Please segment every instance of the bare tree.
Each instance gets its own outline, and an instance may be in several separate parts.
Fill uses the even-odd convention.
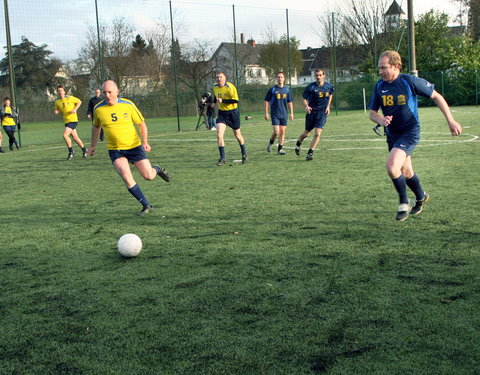
[[[386,0],[350,0],[348,7],[344,7],[343,12],[345,15],[342,19],[340,31],[342,40],[349,45],[364,45],[371,59],[375,65],[381,51],[388,42],[384,39],[389,37],[389,33],[386,33],[386,26],[384,20],[384,15],[387,8],[387,4]]]
[[[334,11],[333,13],[323,13],[319,16],[317,16],[319,27],[314,27],[313,32],[318,36],[321,41],[325,46],[330,47],[344,45],[349,45],[349,38],[342,32],[345,28],[343,25],[344,19],[343,15]]]
[[[126,87],[128,77],[131,76],[135,68],[135,60],[128,58],[132,50],[131,44],[133,39],[133,34],[134,30],[132,26],[123,18],[115,18],[109,31],[110,37],[107,44],[106,55],[104,63],[108,77],[116,81],[118,86],[121,91]]]
[[[164,81],[163,73],[165,66],[169,63],[171,43],[170,27],[167,23],[160,22],[153,28],[145,31],[146,39],[153,45],[154,54],[148,54],[148,63],[151,68],[151,74],[154,84],[154,88],[158,88]]]
[[[131,45],[133,38],[133,27],[127,23],[124,18],[115,18],[111,25],[102,25],[100,28],[100,52],[98,46],[98,36],[96,27],[89,26],[86,37],[85,44],[80,48],[79,57],[76,61],[77,69],[82,72],[89,72],[93,77],[97,87],[101,82],[103,78],[109,78],[115,80],[121,90],[125,87],[125,79],[132,67],[133,62],[128,58],[131,51]],[[100,58],[102,59],[104,71],[101,70]]]
[[[207,87],[207,78],[216,70],[216,66],[209,64],[208,61],[213,52],[211,41],[205,40],[195,39],[193,43],[188,47],[182,49],[182,58],[179,64],[179,78],[182,83],[193,91],[196,99],[201,98],[201,91],[204,91]]]
[[[75,71],[78,73],[90,74],[91,78],[93,78],[93,87],[89,88],[99,87],[102,81],[104,74],[101,70],[102,68],[100,62],[100,54],[104,57],[104,52],[107,48],[108,41],[104,38],[107,34],[107,26],[100,26],[100,52],[98,46],[97,28],[89,25],[84,44],[79,51],[78,58],[74,61],[75,65]]]

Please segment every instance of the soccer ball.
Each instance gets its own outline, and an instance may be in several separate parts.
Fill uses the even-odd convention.
[[[247,120],[247,121],[253,118],[249,115],[247,115],[246,117],[245,115],[245,120]]]
[[[121,255],[125,257],[133,257],[137,256],[140,252],[142,248],[142,242],[140,238],[135,234],[129,233],[121,236],[118,242],[118,250]]]

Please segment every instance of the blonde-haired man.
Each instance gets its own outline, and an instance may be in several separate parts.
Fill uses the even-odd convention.
[[[386,165],[387,172],[393,183],[399,197],[399,204],[396,219],[400,221],[406,220],[409,215],[416,215],[422,212],[425,204],[430,197],[422,188],[418,177],[413,170],[411,154],[420,140],[420,123],[418,113],[418,95],[431,98],[439,108],[447,121],[452,136],[461,135],[462,127],[453,117],[446,101],[434,88],[433,84],[421,78],[401,73],[402,63],[400,55],[394,51],[386,51],[381,54],[378,63],[378,70],[381,78],[375,85],[369,105],[371,121],[385,127],[389,152]],[[415,193],[416,201],[411,210],[407,194],[407,186]],[[382,115],[378,114],[381,108]]]

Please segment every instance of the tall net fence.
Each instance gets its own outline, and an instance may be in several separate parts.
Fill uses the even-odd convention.
[[[236,84],[239,92],[241,109],[249,112],[262,111],[265,92],[275,81],[275,71],[282,70],[287,74],[287,84],[292,88],[295,102],[300,102],[303,88],[314,79],[314,69],[325,68],[328,80],[334,84],[336,93],[333,105],[338,110],[363,108],[378,77],[359,73],[358,65],[364,58],[358,49],[320,47],[328,44],[329,36],[335,28],[335,14],[282,9],[256,8],[228,5],[206,5],[160,1],[133,1],[119,0],[114,3],[94,0],[66,3],[55,0],[47,3],[36,1],[10,1],[0,20],[1,28],[11,35],[15,101],[22,112],[23,121],[49,121],[54,119],[53,108],[56,87],[61,84],[67,88],[68,93],[79,97],[85,104],[105,79],[115,79],[123,96],[134,100],[146,117],[178,117],[179,129],[191,128],[191,121],[185,126],[180,119],[186,116],[198,116],[198,103],[203,93],[212,89],[217,71],[225,72],[229,81]],[[452,105],[478,104],[478,71],[454,72],[419,73],[425,78],[431,80]],[[12,96],[6,48],[1,61],[0,95]],[[283,53],[273,52],[271,57],[266,51],[271,44],[282,40],[286,43]],[[6,34],[0,33],[1,46],[7,46]],[[79,112],[81,119],[86,119],[86,103]]]

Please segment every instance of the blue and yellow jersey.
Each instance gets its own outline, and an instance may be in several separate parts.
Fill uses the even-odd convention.
[[[109,105],[103,100],[94,107],[94,125],[102,127],[107,141],[107,146],[109,150],[128,150],[140,146],[141,144],[137,131],[134,124],[139,124],[143,122],[144,118],[141,113],[133,102],[127,99],[122,98],[118,98],[118,103],[113,105]]]
[[[307,100],[310,107],[314,110],[325,110],[328,106],[329,101],[334,92],[334,88],[330,83],[325,81],[321,87],[317,82],[310,83],[304,90],[302,97]]]
[[[382,112],[384,116],[394,116],[389,126],[385,127],[387,134],[400,134],[408,131],[412,131],[419,134],[420,128],[420,124],[418,112],[418,101],[417,96],[431,97],[434,90],[434,85],[424,79],[415,76],[404,74],[400,74],[393,82],[387,82],[381,79],[376,83],[369,105],[369,109],[377,111],[381,108]]]
[[[288,103],[293,101],[290,90],[287,86],[280,87],[277,85],[271,88],[270,88],[265,97],[265,101],[269,102],[270,107],[271,111],[271,116],[274,118],[288,118]]]
[[[1,122],[3,126],[14,126],[16,125],[15,120],[13,117],[9,117],[12,116],[13,115],[12,108],[10,107],[4,107],[3,109],[3,113],[4,117],[2,117],[2,121]],[[10,116],[6,116],[4,115],[10,115]]]
[[[61,112],[65,124],[72,122],[78,122],[78,117],[76,113],[70,113],[76,105],[81,100],[73,96],[65,96],[64,99],[60,98],[55,101],[55,109]]]
[[[231,82],[226,82],[225,86],[219,88],[218,84],[214,85],[213,89],[215,97],[224,100],[239,100],[237,90],[235,86]],[[232,103],[228,104],[221,102],[223,103],[218,103],[219,110],[223,111],[227,111],[232,110],[238,108],[238,103]]]

